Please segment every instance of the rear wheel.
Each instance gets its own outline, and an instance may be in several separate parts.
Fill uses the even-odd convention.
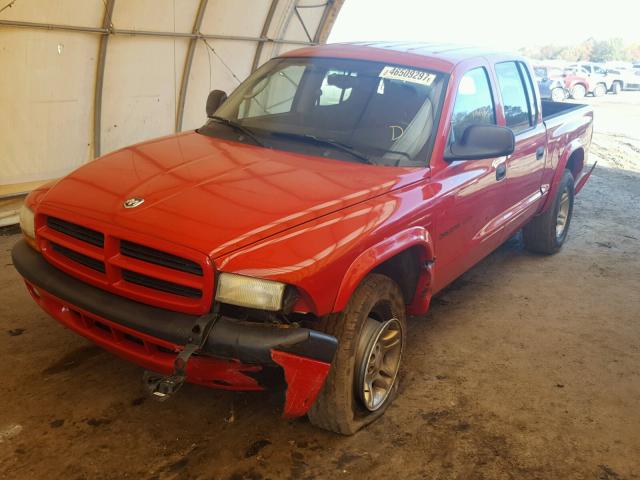
[[[381,416],[394,399],[398,386],[398,376],[406,335],[405,307],[402,294],[397,284],[384,275],[371,274],[366,277],[353,294],[343,313],[329,316],[321,330],[338,337],[338,349],[331,370],[321,391],[308,413],[311,423],[318,427],[347,435],[352,434]]]
[[[571,90],[571,94],[572,98],[577,99],[582,99],[586,94],[586,88],[581,84],[577,84],[573,86]]]
[[[614,82],[612,86],[611,90],[613,94],[619,94],[622,90],[622,86],[620,82]]]
[[[532,219],[523,229],[523,237],[525,248],[536,253],[552,254],[559,251],[566,239],[570,223],[572,217],[574,198],[574,180],[570,170],[564,170],[553,206],[544,213]]]
[[[565,91],[563,88],[557,87],[551,91],[551,97],[552,101],[557,102],[561,102],[565,100],[566,96]]]
[[[603,84],[597,84],[592,93],[594,97],[598,97],[606,94],[607,90],[605,85]]]

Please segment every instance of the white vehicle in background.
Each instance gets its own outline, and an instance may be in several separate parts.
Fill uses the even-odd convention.
[[[568,65],[567,69],[589,78],[589,83],[593,85],[592,92],[593,96],[599,96],[604,95],[608,92],[615,94],[619,93],[623,88],[623,81],[620,76],[609,72],[603,65],[592,62],[579,62]]]
[[[630,63],[626,65],[624,63],[616,62],[616,65],[607,66],[607,73],[619,77],[622,83],[622,90],[640,90],[640,69],[635,69]]]

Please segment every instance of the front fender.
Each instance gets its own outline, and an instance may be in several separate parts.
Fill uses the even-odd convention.
[[[415,226],[399,232],[368,248],[358,256],[348,268],[341,282],[333,308],[334,312],[342,311],[346,306],[349,299],[357,287],[367,274],[371,272],[374,268],[402,251],[415,246],[421,247],[422,259],[423,264],[434,259],[432,237],[424,227]],[[418,313],[427,307],[429,301],[422,307],[423,299],[428,296],[428,286],[432,280],[430,267],[422,270],[421,277],[418,283],[417,292],[410,309],[411,313]]]

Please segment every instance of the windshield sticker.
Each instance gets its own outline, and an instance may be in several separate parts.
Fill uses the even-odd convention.
[[[432,84],[436,77],[436,75],[425,71],[408,68],[405,68],[393,66],[385,66],[380,73],[378,77],[389,79],[405,81],[419,84],[429,86]]]

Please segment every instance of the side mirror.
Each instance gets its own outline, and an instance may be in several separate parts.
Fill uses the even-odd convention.
[[[217,109],[222,105],[227,98],[227,94],[221,90],[214,90],[209,93],[206,104],[206,111],[207,117],[212,117]]]
[[[445,161],[464,160],[476,160],[492,158],[510,155],[515,150],[515,138],[512,130],[508,128],[495,125],[471,125],[465,129],[462,137],[448,147],[443,157]]]

